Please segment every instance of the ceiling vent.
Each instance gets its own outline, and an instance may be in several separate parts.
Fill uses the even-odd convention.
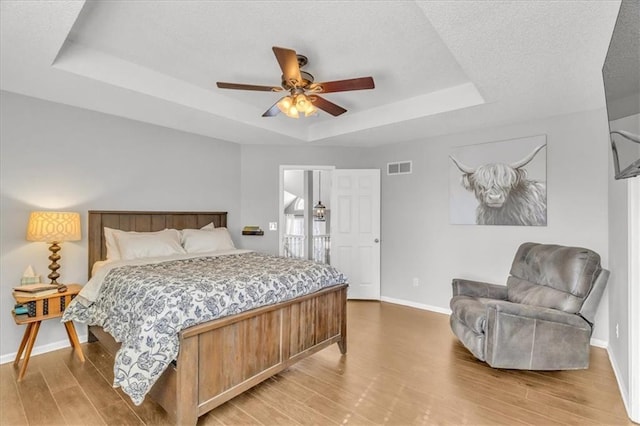
[[[402,162],[387,163],[387,175],[412,174],[412,161],[404,161]]]

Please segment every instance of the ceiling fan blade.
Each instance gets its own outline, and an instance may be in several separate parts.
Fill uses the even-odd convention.
[[[273,46],[272,49],[283,73],[284,81],[295,81],[297,85],[302,81],[296,53],[294,50]]]
[[[311,85],[310,90],[320,93],[327,93],[348,91],[370,89],[376,88],[372,77],[362,77],[351,79],[341,80],[326,82],[315,83]]]
[[[347,110],[321,97],[313,94],[310,98],[313,105],[322,110],[334,116],[338,116],[348,111]]]
[[[277,115],[280,111],[278,104],[278,103],[280,100],[277,102],[271,107],[266,111],[263,113],[262,117],[273,117]]]
[[[280,87],[276,87],[256,85],[242,84],[222,82],[217,82],[217,87],[223,89],[234,89],[241,90],[260,91],[277,92],[284,90]]]

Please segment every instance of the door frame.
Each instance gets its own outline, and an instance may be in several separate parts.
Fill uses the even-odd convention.
[[[284,172],[285,170],[324,171],[332,171],[336,169],[335,165],[279,165],[279,191],[278,195],[279,203],[278,241],[279,255],[283,256],[284,252],[283,233],[285,226],[284,201]],[[310,203],[314,203],[312,199]]]
[[[628,250],[628,314],[629,324],[628,328],[629,338],[629,366],[628,370],[629,378],[629,399],[628,410],[630,419],[635,422],[640,422],[640,304],[640,260],[640,215],[640,177],[629,178],[627,189],[628,193],[628,229],[629,233]]]

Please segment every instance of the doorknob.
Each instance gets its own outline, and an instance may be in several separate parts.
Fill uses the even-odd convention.
[[[379,243],[379,239],[377,238],[375,238],[374,241],[375,243]]]

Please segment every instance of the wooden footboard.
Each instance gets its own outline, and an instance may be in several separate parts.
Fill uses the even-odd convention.
[[[296,362],[334,343],[338,343],[342,354],[346,353],[346,295],[347,285],[343,284],[292,300],[194,326],[180,332],[180,350],[176,366],[171,365],[152,388],[149,395],[175,417],[177,424],[195,425],[198,417],[270,377],[280,372]],[[99,331],[94,334],[103,341]]]

